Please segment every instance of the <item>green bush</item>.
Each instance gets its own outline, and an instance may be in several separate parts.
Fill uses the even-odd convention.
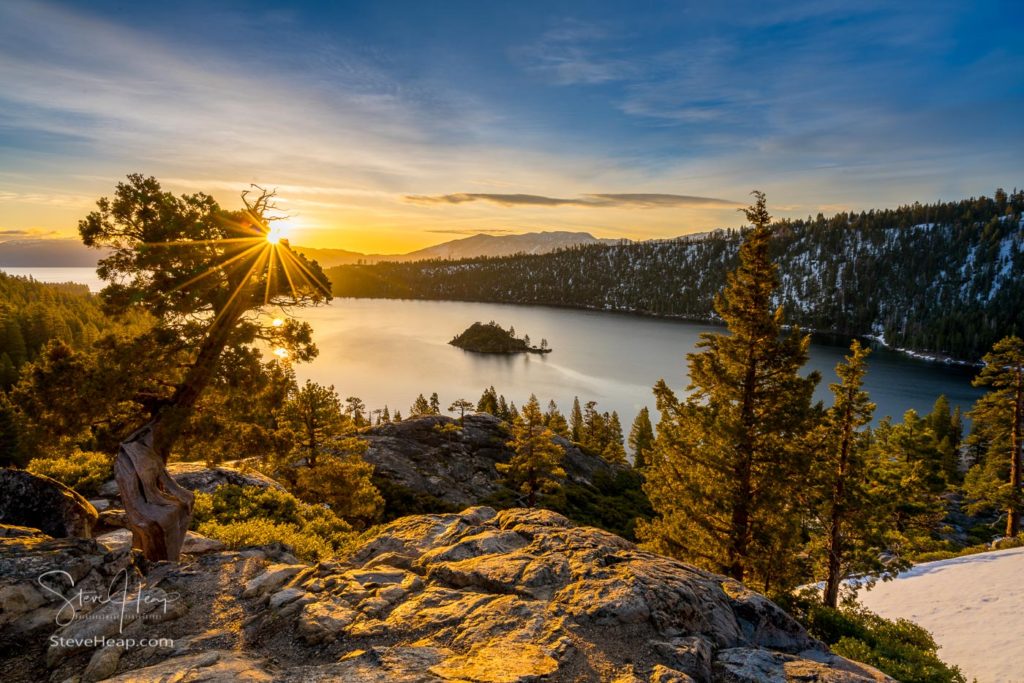
[[[112,458],[104,453],[76,450],[66,457],[44,458],[37,458],[30,461],[27,467],[28,471],[52,478],[73,489],[85,497],[97,495],[100,485],[113,478]]]
[[[267,545],[273,543],[281,543],[291,547],[297,558],[313,561],[329,558],[336,554],[335,548],[326,539],[313,533],[303,530],[292,524],[276,523],[264,518],[256,518],[247,520],[222,524],[214,521],[210,521],[200,524],[197,530],[200,534],[222,541],[228,548],[235,549],[252,545]]]
[[[928,631],[908,620],[903,619],[891,620],[880,616],[858,605],[844,605],[837,609],[827,608],[816,601],[817,593],[797,595],[782,603],[813,635],[828,644],[834,653],[875,667],[903,683],[965,683],[966,679],[958,668],[942,662],[937,655],[938,646]]]
[[[268,488],[221,485],[211,495],[197,491],[192,525],[195,530],[204,535],[220,540],[231,548],[280,542],[292,547],[299,558],[315,560],[338,555],[354,541],[356,535],[351,526],[325,506],[305,503],[286,491]]]

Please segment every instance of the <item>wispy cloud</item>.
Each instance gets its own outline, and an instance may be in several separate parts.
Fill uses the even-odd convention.
[[[647,208],[684,207],[717,208],[740,206],[738,202],[716,198],[662,193],[590,193],[577,198],[563,198],[529,194],[459,193],[436,195],[407,195],[403,198],[409,202],[421,204],[458,204],[481,201],[507,206],[533,206],[550,207],[571,206],[595,208],[609,208],[624,207]]]
[[[586,84],[592,85],[629,78],[637,74],[638,66],[630,60],[609,51],[609,32],[601,26],[575,20],[563,20],[558,26],[544,33],[539,40],[510,50],[512,58],[529,70],[542,76],[559,85]]]

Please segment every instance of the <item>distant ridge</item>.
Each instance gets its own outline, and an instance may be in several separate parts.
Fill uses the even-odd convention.
[[[365,254],[337,249],[319,249],[300,247],[294,247],[308,257],[314,259],[324,268],[361,263],[368,264],[383,262],[408,262],[439,259],[454,260],[469,258],[510,256],[516,254],[544,254],[575,246],[601,244],[617,244],[623,241],[618,239],[599,239],[587,232],[543,231],[499,236],[482,233],[441,243],[405,254]]]
[[[574,246],[600,244],[618,244],[624,240],[596,238],[587,232],[546,231],[496,236],[483,233],[449,241],[405,254],[367,254],[341,249],[294,246],[295,250],[316,261],[324,268],[361,263],[375,263],[384,261],[403,262],[436,259],[453,259],[508,256],[515,254],[544,254]],[[94,267],[98,259],[106,255],[105,251],[85,247],[78,239],[36,239],[14,240],[0,243],[0,267]]]
[[[0,243],[0,267],[95,267],[98,260],[107,254],[107,250],[88,248],[78,239],[66,238],[68,239],[25,239],[11,240]]]

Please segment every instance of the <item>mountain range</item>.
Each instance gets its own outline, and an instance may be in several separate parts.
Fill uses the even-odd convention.
[[[545,231],[510,235],[494,235],[483,233],[445,242],[404,254],[367,254],[342,249],[293,246],[295,250],[318,262],[324,268],[361,263],[376,263],[385,261],[406,262],[423,260],[510,256],[516,254],[543,254],[579,245],[616,244],[622,240],[596,238],[586,232]],[[78,239],[17,239],[0,243],[0,267],[92,267],[106,252],[85,247]]]
[[[946,202],[777,222],[773,227],[772,256],[779,270],[775,303],[783,307],[788,321],[806,328],[848,336],[871,335],[892,346],[965,361],[977,361],[999,338],[1024,331],[1024,191],[998,192],[993,196]],[[341,266],[327,271],[337,297],[404,298],[551,305],[718,322],[714,302],[736,264],[743,231],[725,230],[681,238],[616,244],[588,244],[543,254],[465,259],[454,269],[450,264],[427,261]]]

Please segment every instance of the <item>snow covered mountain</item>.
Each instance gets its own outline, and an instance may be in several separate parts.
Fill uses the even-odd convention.
[[[399,256],[379,256],[376,260],[401,261],[413,261],[433,259],[446,259],[453,260],[467,258],[509,256],[515,254],[546,254],[557,250],[581,245],[604,244],[615,244],[621,240],[599,239],[586,232],[546,231],[511,235],[494,235],[482,233],[461,239],[454,240]]]

